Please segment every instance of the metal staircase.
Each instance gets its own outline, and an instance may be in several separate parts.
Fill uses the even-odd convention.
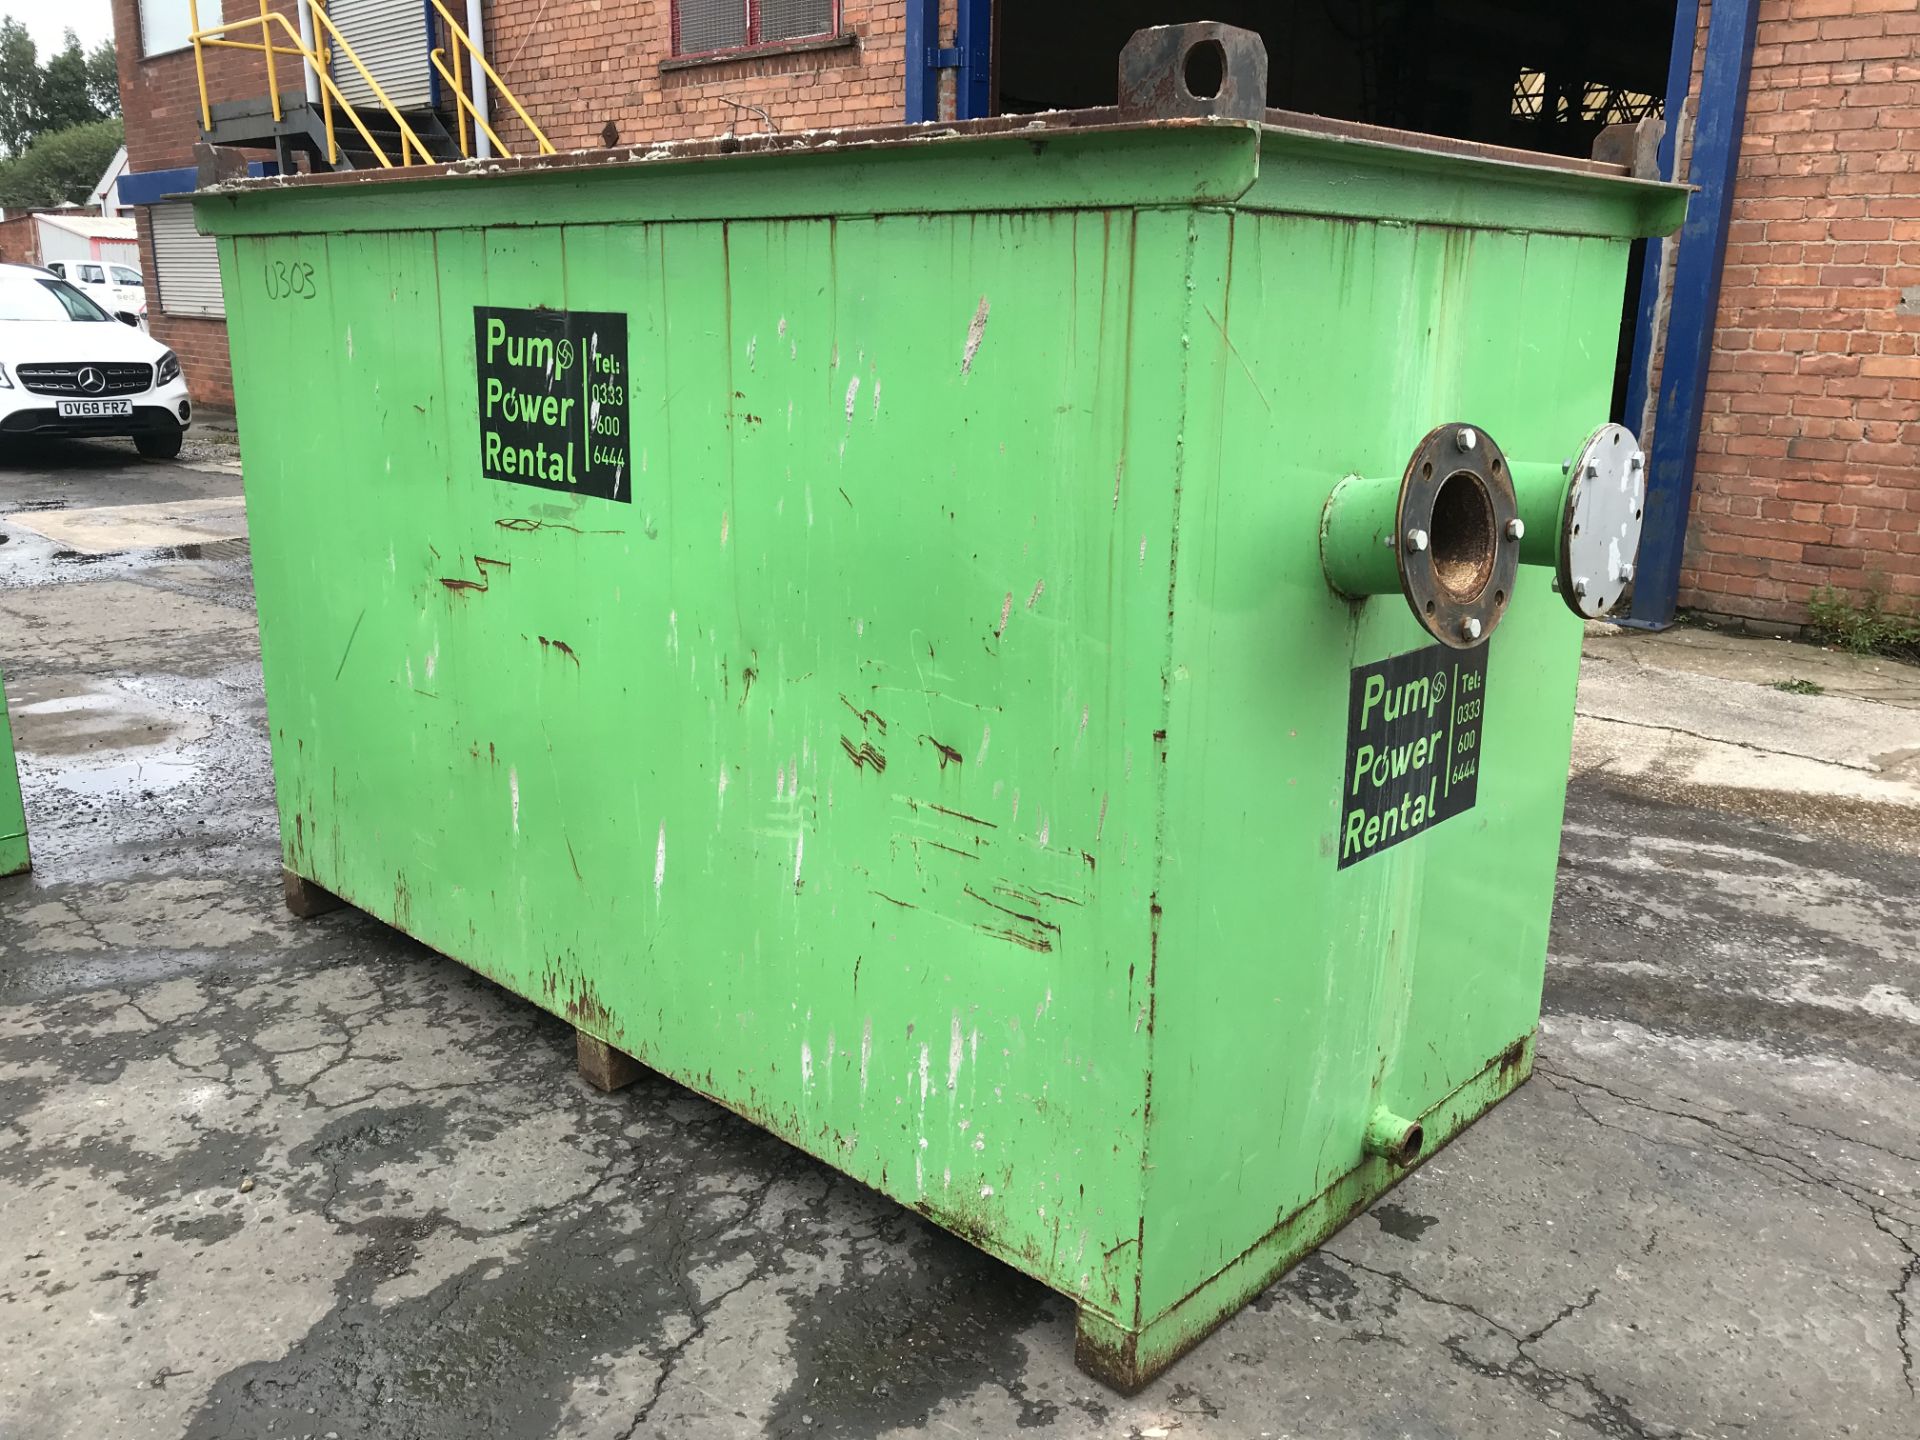
[[[435,36],[447,42],[426,57],[439,78],[436,97],[454,102],[448,107],[397,104],[349,43],[320,0],[310,0],[299,30],[284,14],[262,7],[261,14],[201,29],[195,0],[189,0],[193,18],[192,36],[201,100],[203,139],[216,146],[275,149],[283,174],[297,169],[296,156],[304,154],[312,170],[384,169],[455,161],[478,153],[512,155],[489,122],[484,98],[469,97],[463,75],[487,79],[521,121],[541,154],[554,154],[554,148],[440,0],[430,0]],[[208,92],[203,46],[248,50],[263,55],[267,84],[263,95],[215,103]],[[306,85],[301,91],[279,89],[279,58],[294,61]],[[257,27],[258,41],[230,37]]]
[[[416,155],[413,163],[446,163],[463,158],[460,142],[446,129],[446,117],[431,109],[405,110],[392,114],[382,109],[351,107],[351,119],[337,106],[330,143],[326,107],[311,105],[301,92],[283,93],[277,118],[268,96],[211,104],[203,138],[216,146],[276,149],[283,174],[295,170],[294,154],[305,154],[313,170],[344,170],[381,168],[375,152],[397,157],[402,147],[401,120],[425,147],[425,159]]]

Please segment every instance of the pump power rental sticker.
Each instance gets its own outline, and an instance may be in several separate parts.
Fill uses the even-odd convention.
[[[1437,644],[1351,670],[1347,751],[1338,840],[1338,869],[1358,862],[1474,805],[1481,759],[1481,726],[1486,685],[1487,646],[1464,651]]]
[[[620,313],[474,307],[481,469],[486,478],[587,495],[631,503],[631,439],[628,431],[627,316]]]

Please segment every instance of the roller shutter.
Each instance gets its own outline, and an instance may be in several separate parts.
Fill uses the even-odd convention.
[[[224,317],[225,311],[218,266],[217,245],[213,237],[200,234],[195,228],[191,204],[182,200],[154,204],[148,209],[155,254],[156,279],[161,309],[168,314]]]
[[[404,110],[427,108],[433,101],[424,0],[334,0],[326,9],[352,50],[397,107]],[[366,78],[354,64],[342,54],[335,53],[330,73],[348,101],[357,107],[381,108]]]

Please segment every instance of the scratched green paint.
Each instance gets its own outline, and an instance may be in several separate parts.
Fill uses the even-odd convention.
[[[0,877],[21,873],[31,868],[26,821],[19,782],[11,728],[4,696],[4,678],[0,676]]]
[[[550,172],[363,187],[278,187],[202,198],[198,216],[221,240],[286,865],[954,1229],[1081,1303],[1083,1364],[1125,1385],[1159,1367],[1396,1177],[1360,1150],[1375,1105],[1425,1117],[1436,1142],[1502,1096],[1530,1067],[1569,743],[1579,628],[1530,569],[1492,646],[1479,805],[1345,872],[1334,869],[1348,668],[1424,643],[1397,596],[1350,606],[1327,591],[1315,551],[1321,501],[1342,473],[1393,473],[1432,424],[1472,419],[1522,461],[1560,456],[1605,417],[1628,238],[1678,220],[1675,192],[1226,124]],[[634,500],[622,505],[479,479],[472,319],[476,305],[627,313]],[[315,265],[314,300],[270,299],[264,268],[294,258]],[[276,388],[291,374],[325,403],[288,408]],[[1461,201],[1483,179],[1506,206]]]

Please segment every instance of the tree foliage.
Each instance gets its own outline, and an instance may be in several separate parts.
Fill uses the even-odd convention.
[[[18,154],[30,140],[37,127],[43,84],[35,43],[22,25],[10,18],[0,19],[0,154]]]
[[[0,155],[22,157],[39,137],[119,115],[117,60],[112,42],[104,42],[88,55],[72,30],[67,30],[63,47],[42,64],[33,38],[18,21],[0,18]]]
[[[114,41],[109,39],[99,43],[86,57],[85,66],[87,95],[98,114],[103,117],[117,116],[121,114],[117,53]]]
[[[0,162],[0,207],[52,207],[68,201],[83,205],[125,138],[120,117],[92,121],[43,134],[17,158]]]

